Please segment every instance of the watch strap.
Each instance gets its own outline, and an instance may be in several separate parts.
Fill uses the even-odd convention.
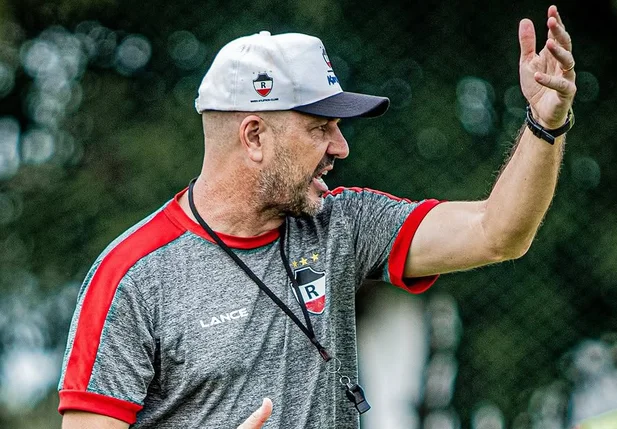
[[[560,127],[556,129],[547,129],[541,126],[535,119],[532,114],[531,107],[527,104],[526,111],[526,119],[525,121],[527,126],[535,136],[544,140],[550,144],[554,144],[555,139],[569,131],[574,126],[574,116],[572,108],[568,111],[566,122]]]

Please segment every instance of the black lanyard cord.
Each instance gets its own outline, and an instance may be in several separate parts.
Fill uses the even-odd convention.
[[[330,359],[330,358],[326,351],[317,340],[312,325],[299,285],[289,265],[289,262],[284,250],[284,245],[287,227],[286,219],[279,229],[280,233],[280,244],[279,248],[282,261],[297,297],[306,323],[306,328],[312,334],[309,338],[316,347],[326,362]]]
[[[290,279],[299,302],[306,322],[306,327],[296,316],[253,272],[223,241],[209,226],[199,214],[194,203],[193,192],[193,188],[196,178],[190,181],[188,192],[188,197],[189,205],[193,215],[201,226],[215,241],[234,261],[258,286],[303,332],[317,349],[324,361],[328,362],[331,358],[328,352],[319,342],[316,338],[298,283],[293,274],[284,251],[284,243],[286,228],[286,222],[284,222],[280,229],[280,250],[281,258],[287,274]]]
[[[287,230],[287,225],[286,218],[280,228],[280,255],[288,277],[290,279],[306,322],[306,327],[294,314],[254,273],[223,241],[209,226],[199,214],[196,208],[193,197],[193,189],[196,178],[189,183],[188,194],[189,206],[195,218],[201,226],[247,275],[258,285],[260,289],[274,301],[277,305],[301,330],[309,339],[316,348],[325,362],[327,362],[333,359],[328,352],[319,342],[316,338],[299,285],[291,269],[286,255],[284,249],[284,243]],[[370,406],[366,400],[363,389],[356,383],[352,383],[349,377],[340,374],[340,360],[334,358],[333,362],[338,362],[338,368],[335,367],[334,371],[327,372],[340,375],[339,381],[345,388],[347,397],[354,405],[360,414],[369,410]]]

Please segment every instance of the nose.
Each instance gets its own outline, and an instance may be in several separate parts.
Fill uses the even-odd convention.
[[[349,147],[347,142],[340,129],[337,124],[334,124],[333,130],[331,134],[331,140],[328,147],[327,153],[337,158],[344,159],[349,155]]]

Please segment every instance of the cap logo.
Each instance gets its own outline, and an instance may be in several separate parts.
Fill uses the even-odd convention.
[[[332,75],[328,75],[327,78],[329,86],[330,85],[336,85],[338,82],[338,78],[336,76]]]
[[[271,92],[273,85],[273,80],[268,74],[264,72],[265,73],[259,73],[257,77],[253,82],[253,85],[256,92],[263,97],[266,97]]]
[[[329,68],[332,68],[332,66],[329,58],[325,50],[326,49],[322,47],[322,55],[324,59],[324,60]]]

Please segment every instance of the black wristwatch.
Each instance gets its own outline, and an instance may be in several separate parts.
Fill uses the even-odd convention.
[[[552,145],[557,137],[562,135],[569,131],[574,124],[574,115],[572,110],[570,107],[566,121],[562,126],[556,129],[546,129],[539,124],[533,117],[531,107],[527,104],[526,111],[526,125],[536,137],[540,138]]]

